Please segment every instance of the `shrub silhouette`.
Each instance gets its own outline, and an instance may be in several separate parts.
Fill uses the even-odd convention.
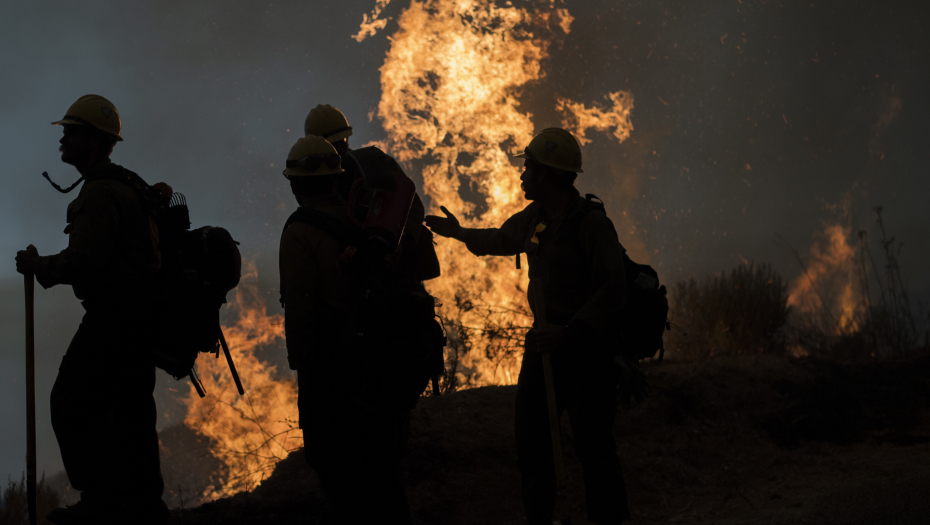
[[[25,474],[18,483],[12,480],[8,480],[8,485],[3,491],[3,496],[0,502],[0,525],[23,525],[28,523],[27,489],[26,490]],[[44,517],[53,509],[60,506],[59,497],[57,493],[48,486],[44,474],[37,484],[37,508],[38,524],[49,523]]]
[[[780,276],[768,265],[749,264],[740,266],[728,273],[721,274],[698,281],[692,279],[675,284],[671,316],[673,322],[682,326],[687,336],[672,332],[668,338],[667,349],[685,359],[698,359],[727,354],[783,354],[786,346],[783,329],[788,319],[787,290]]]

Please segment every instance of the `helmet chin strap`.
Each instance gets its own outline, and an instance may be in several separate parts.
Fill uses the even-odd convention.
[[[79,185],[84,179],[83,175],[73,184],[69,187],[65,189],[53,182],[47,172],[43,172],[42,175],[55,189],[61,193],[69,193]]]

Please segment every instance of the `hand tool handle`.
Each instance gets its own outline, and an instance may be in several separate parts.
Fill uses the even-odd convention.
[[[244,395],[244,390],[235,366],[232,359],[231,354],[221,327],[219,329],[219,337],[226,359],[237,388],[239,395]]]
[[[551,360],[551,352],[544,351],[542,357],[550,424],[550,430],[558,491],[561,495],[566,489],[566,482],[561,445],[560,428]],[[535,314],[538,327],[542,328],[547,325],[546,306],[543,283],[538,279],[534,280]]]
[[[37,492],[36,475],[37,471],[36,462],[36,429],[35,396],[35,372],[34,307],[34,278],[32,274],[24,275],[26,319],[26,382],[27,424],[27,500],[29,520],[30,525],[37,525],[37,511],[36,506]]]

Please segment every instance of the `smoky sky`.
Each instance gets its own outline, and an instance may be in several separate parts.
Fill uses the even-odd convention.
[[[576,185],[603,198],[631,255],[656,266],[665,282],[731,269],[746,260],[769,263],[789,279],[801,270],[791,254],[773,241],[776,232],[803,254],[825,222],[839,220],[831,206],[849,198],[852,227],[876,235],[871,207],[884,204],[886,225],[904,244],[901,270],[917,296],[926,296],[930,282],[920,263],[930,257],[927,238],[930,153],[927,147],[928,13],[924,3],[855,2],[671,1],[623,2],[568,0],[566,6],[575,18],[568,35],[552,33],[543,76],[518,94],[522,110],[532,113],[537,129],[559,124],[556,97],[603,105],[607,93],[626,89],[635,96],[632,137],[619,145],[605,133],[588,132],[593,141],[584,147],[585,170]],[[0,6],[0,134],[3,145],[4,192],[0,192],[0,250],[9,257],[0,270],[3,339],[0,472],[16,476],[24,469],[22,286],[13,264],[14,252],[32,243],[45,255],[66,247],[65,208],[74,195],[58,195],[39,175],[45,170],[63,186],[79,177],[74,169],[61,163],[57,151],[61,128],[50,125],[82,94],[97,93],[112,100],[122,115],[124,142],[118,143],[112,158],[152,183],[166,181],[188,197],[193,225],[226,226],[257,266],[270,311],[277,312],[277,238],[295,203],[280,172],[288,150],[301,134],[304,115],[319,102],[339,106],[354,127],[353,146],[385,137],[375,113],[380,96],[379,72],[396,22],[360,43],[351,38],[373,1],[263,3],[216,0],[199,2],[7,2]],[[68,288],[37,291],[37,330],[40,467],[51,474],[61,468],[48,417],[47,400],[60,358],[80,319],[80,307]],[[172,411],[171,387],[186,392],[186,386],[160,379],[159,414]],[[395,19],[410,1],[394,0],[384,14]]]

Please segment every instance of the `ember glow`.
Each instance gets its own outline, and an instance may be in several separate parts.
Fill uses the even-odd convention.
[[[297,385],[294,379],[279,377],[275,366],[269,365],[256,354],[259,350],[281,344],[284,339],[283,315],[267,315],[266,306],[257,286],[257,271],[253,262],[248,268],[226,309],[227,320],[223,330],[246,392],[245,396],[239,396],[224,356],[202,355],[197,359],[196,370],[204,384],[208,396],[201,399],[192,386],[185,401],[188,411],[185,421],[187,426],[212,440],[211,453],[224,462],[228,470],[218,477],[223,481],[201,494],[206,499],[215,499],[253,488],[271,473],[276,463],[303,444],[302,433],[297,427]]]
[[[561,123],[532,121],[532,114],[521,109],[517,99],[521,88],[545,75],[542,68],[552,36],[569,33],[572,19],[567,10],[552,1],[532,10],[509,6],[503,8],[488,0],[413,0],[399,17],[381,73],[382,94],[378,114],[387,133],[387,150],[405,165],[420,168],[424,181],[422,191],[431,198],[430,213],[439,214],[440,204],[457,214],[465,227],[496,227],[528,204],[522,195],[519,178],[522,168],[511,159],[540,129]],[[496,324],[529,327],[533,321],[525,315],[526,271],[516,270],[514,259],[494,257],[476,258],[458,241],[439,239],[437,249],[443,268],[443,276],[429,283],[430,292],[444,302],[442,316],[465,326],[480,328],[488,321],[480,304],[494,308]],[[587,129],[612,130],[615,140],[624,141],[632,128],[630,120],[633,98],[627,91],[609,94],[607,108],[589,106],[558,97],[556,107],[564,116],[562,125],[576,133],[583,144],[592,140],[584,135]],[[514,384],[521,356],[491,362],[481,351],[468,354],[462,363],[469,385]],[[358,36],[364,36],[385,4],[379,0],[372,17],[366,17]],[[474,344],[479,349],[488,343],[487,339]]]

